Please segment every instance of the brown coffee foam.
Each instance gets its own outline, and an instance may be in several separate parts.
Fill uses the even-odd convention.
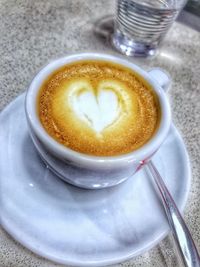
[[[90,61],[86,61],[68,65],[62,68],[53,74],[46,80],[41,89],[38,100],[38,110],[40,119],[47,132],[55,139],[62,144],[76,151],[92,155],[105,156],[109,156],[123,154],[133,151],[145,144],[154,134],[159,123],[160,111],[157,98],[149,86],[142,81],[135,73],[119,65],[106,62]],[[81,80],[87,81],[91,86],[92,90],[97,94],[98,87],[101,82],[109,81],[113,81],[119,84],[123,91],[118,96],[123,109],[122,116],[98,134],[83,121],[78,118],[68,102],[69,88],[71,83]]]

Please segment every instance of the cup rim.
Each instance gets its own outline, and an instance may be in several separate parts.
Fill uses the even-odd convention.
[[[106,163],[109,166],[115,164],[124,163],[138,161],[143,161],[155,153],[165,139],[169,130],[171,123],[171,115],[170,106],[163,89],[148,73],[138,66],[126,59],[114,55],[92,52],[94,53],[84,53],[74,54],[59,58],[49,63],[42,68],[33,79],[27,91],[25,101],[25,111],[28,123],[31,128],[39,139],[45,146],[48,149],[64,161],[78,162],[78,164],[88,166],[88,164],[93,164],[93,166],[105,166]],[[148,142],[138,149],[128,153],[114,156],[97,156],[81,153],[73,150],[59,143],[48,134],[42,125],[37,115],[36,104],[38,92],[46,78],[57,69],[72,62],[77,62],[83,60],[100,60],[113,62],[129,68],[135,72],[150,84],[153,90],[158,97],[161,108],[161,117],[160,124],[156,132]]]

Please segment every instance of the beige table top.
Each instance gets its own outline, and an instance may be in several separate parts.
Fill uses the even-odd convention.
[[[93,35],[92,29],[94,21],[104,15],[114,13],[114,0],[89,0],[85,1],[77,0],[49,0],[45,1],[41,0],[0,0],[0,108],[2,109],[18,95],[25,91],[32,78],[39,68],[52,59],[74,52],[87,51],[101,51],[115,53],[109,45],[102,42]],[[166,69],[173,79],[172,88],[169,93],[174,122],[182,135],[189,153],[192,167],[192,184],[185,212],[185,219],[196,242],[198,249],[200,246],[200,136],[200,33],[177,23],[175,23],[167,36],[163,46],[158,54],[154,59],[142,60],[130,59],[146,69],[156,66]],[[4,230],[0,228],[0,266],[5,267],[13,266],[17,267],[34,266],[53,267],[58,265],[34,254],[13,240]],[[177,258],[174,252],[173,239],[169,236],[156,247],[143,255],[116,266],[140,266],[147,267],[178,266]]]

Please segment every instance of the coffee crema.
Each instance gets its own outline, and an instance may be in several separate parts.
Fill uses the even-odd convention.
[[[120,65],[105,61],[90,60],[68,64],[52,73],[42,85],[38,97],[38,112],[41,123],[50,136],[63,145],[71,149],[81,153],[98,156],[111,156],[123,154],[131,152],[139,148],[149,141],[156,131],[160,121],[160,105],[157,97],[148,84],[138,75],[131,70]]]

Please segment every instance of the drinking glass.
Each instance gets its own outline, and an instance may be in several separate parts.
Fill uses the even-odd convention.
[[[131,56],[145,56],[154,55],[158,46],[162,41],[168,30],[185,4],[186,4],[187,0],[117,0],[117,8],[116,17],[114,25],[114,31],[113,35],[111,39],[112,43],[117,50],[126,55]]]

